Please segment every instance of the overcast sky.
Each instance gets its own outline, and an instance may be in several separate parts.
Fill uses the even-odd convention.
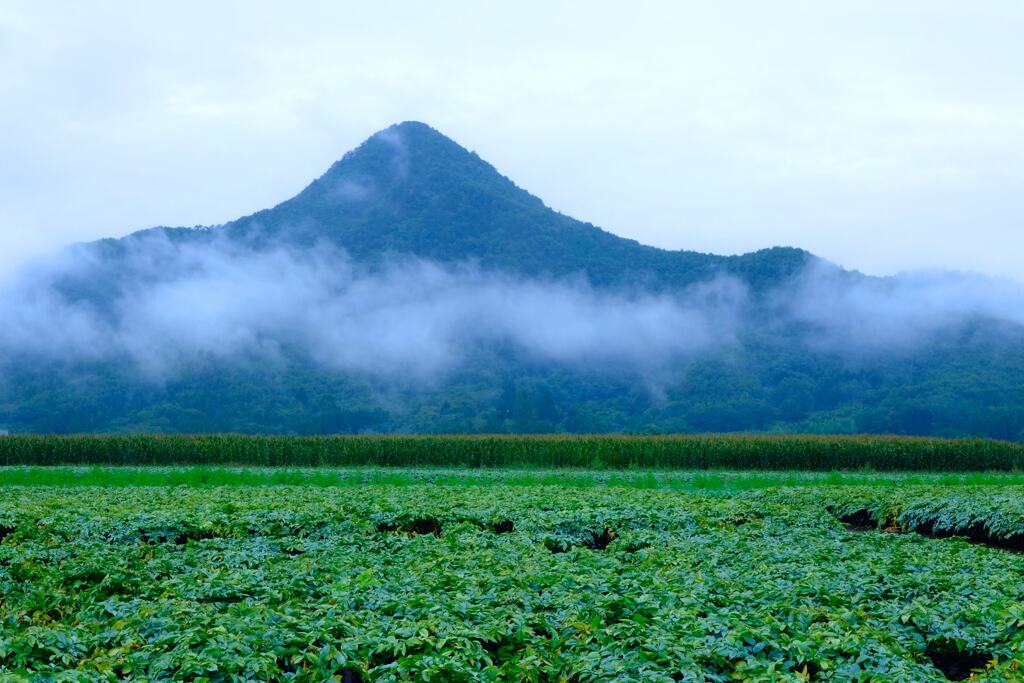
[[[0,267],[68,242],[122,234],[153,225],[215,224],[270,206],[292,195],[373,132],[399,120],[422,119],[477,153],[552,207],[616,233],[659,246],[733,254],[779,244],[800,246],[849,267],[880,274],[920,268],[954,268],[1024,278],[1024,4],[1018,0],[805,2],[443,2],[52,2],[5,0],[0,4]]]

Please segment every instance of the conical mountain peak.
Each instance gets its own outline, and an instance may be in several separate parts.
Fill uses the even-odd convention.
[[[224,225],[218,234],[252,247],[279,245],[311,247],[327,242],[335,244],[360,262],[371,265],[394,255],[408,255],[440,262],[474,262],[482,267],[513,274],[556,278],[582,275],[595,285],[671,291],[728,272],[759,289],[785,279],[802,269],[812,255],[798,249],[773,249],[737,257],[664,250],[636,243],[549,209],[541,200],[522,189],[481,158],[426,123],[407,120],[378,131],[340,159],[296,196],[278,205]]]
[[[427,258],[485,258],[491,246],[500,253],[500,240],[522,238],[533,229],[542,230],[553,221],[568,220],[546,208],[540,200],[520,188],[484,160],[430,126],[420,122],[408,121],[380,130],[343,157],[295,197],[274,208],[237,221],[227,227],[231,233],[242,235],[255,232],[281,239],[306,243],[327,238],[357,256],[406,251]],[[487,243],[490,247],[479,251]]]
[[[382,136],[387,137],[390,135],[400,135],[407,139],[418,138],[435,138],[445,140],[454,144],[452,140],[439,131],[428,124],[420,121],[412,120],[406,120],[392,125],[375,133],[370,139]]]
[[[323,177],[357,173],[369,173],[376,176],[398,175],[403,177],[410,169],[410,163],[414,160],[427,167],[439,165],[430,161],[469,164],[479,171],[482,165],[493,172],[494,169],[454,141],[429,125],[416,121],[405,121],[376,132],[355,149],[348,153],[332,166]]]

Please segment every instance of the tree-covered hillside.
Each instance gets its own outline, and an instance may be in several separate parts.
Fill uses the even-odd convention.
[[[9,295],[52,314],[46,328],[17,306],[7,322],[24,333],[1,349],[0,429],[48,432],[108,431],[318,433],[389,432],[692,432],[723,431],[879,432],[1019,438],[1024,427],[1024,328],[985,309],[951,317],[945,309],[925,319],[900,282],[870,278],[832,266],[797,248],[773,248],[735,257],[647,247],[552,211],[474,154],[424,124],[409,121],[380,132],[340,160],[295,198],[225,225],[199,229],[159,228],[79,247],[55,273]],[[422,376],[404,370],[417,356],[442,358]],[[390,313],[390,303],[426,288],[431,292]],[[381,350],[381,362],[370,368],[357,357]],[[303,341],[321,327],[329,330],[314,348]],[[394,266],[412,259],[429,264],[428,270]],[[216,326],[219,336],[181,347]],[[871,307],[885,308],[886,320],[875,321]],[[309,279],[317,297],[295,287]],[[429,333],[443,323],[447,337]],[[514,314],[494,313],[507,304]],[[334,295],[346,301],[341,314]]]

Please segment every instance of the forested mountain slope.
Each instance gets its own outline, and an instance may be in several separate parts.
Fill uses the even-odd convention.
[[[205,228],[157,228],[73,248],[55,265],[40,269],[0,296],[9,331],[0,335],[0,429],[54,432],[117,431],[320,433],[375,431],[429,432],[508,431],[863,431],[1018,438],[1024,426],[1024,335],[1012,286],[963,276],[881,279],[843,270],[796,248],[773,248],[734,257],[648,247],[555,212],[475,155],[423,123],[406,122],[378,132],[290,200],[224,225]]]

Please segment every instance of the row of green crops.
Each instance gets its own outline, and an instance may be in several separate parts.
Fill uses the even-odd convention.
[[[945,488],[1024,485],[1024,472],[881,472],[862,470],[821,472],[816,471],[617,469],[590,470],[493,468],[314,467],[298,468],[239,466],[131,466],[73,465],[69,466],[22,466],[0,467],[0,486],[126,487],[157,486],[215,487],[226,486],[250,486],[357,487],[370,485],[407,486],[427,484],[468,487],[516,487],[555,486],[569,488],[611,487],[684,491],[728,492],[785,487],[813,488],[822,487],[871,487],[901,489],[910,485],[938,485]]]
[[[240,465],[283,466],[532,467],[705,469],[709,468],[824,471],[867,468],[892,471],[1006,471],[1024,469],[1024,446],[982,439],[954,440],[876,436],[401,436],[275,437],[228,435],[190,436],[18,436],[0,437],[0,465],[108,464],[113,465]]]
[[[853,489],[838,497],[826,507],[837,518],[856,521],[861,525],[945,536],[963,536],[988,543],[1008,545],[1024,550],[1024,499],[1021,487],[1015,486],[1003,489],[993,488],[986,495],[971,487],[926,489],[911,496],[897,488],[886,490],[875,488]]]
[[[872,487],[768,490],[716,495],[623,489],[473,488],[418,485],[349,487],[62,489],[4,487],[0,505],[0,679],[15,681],[393,681],[659,682],[880,681],[923,683],[965,679],[1014,682],[1024,676],[1024,563],[1018,554],[953,538],[848,530],[838,515],[865,508],[915,519],[929,509],[948,516],[968,504],[973,522],[991,520],[1006,534],[1024,531],[1023,487],[955,488],[908,486],[897,493]]]

